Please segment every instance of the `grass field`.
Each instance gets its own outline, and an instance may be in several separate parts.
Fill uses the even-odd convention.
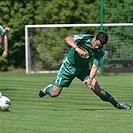
[[[126,110],[120,110],[116,109],[109,103],[101,101],[97,96],[81,82],[77,79],[75,79],[69,88],[64,88],[60,96],[56,98],[52,98],[48,96],[41,98],[38,97],[38,93],[40,89],[50,83],[52,83],[55,77],[55,74],[29,74],[27,75],[23,73],[0,73],[0,89],[4,95],[8,96],[11,100],[11,105],[10,112],[4,112],[0,111],[0,133],[133,133],[133,114],[132,109],[128,111]],[[113,97],[119,101],[129,103],[132,107],[132,100],[133,98],[132,94],[133,82],[133,77],[132,73],[128,74],[115,74],[104,76],[97,76],[97,79],[102,88],[109,92]]]

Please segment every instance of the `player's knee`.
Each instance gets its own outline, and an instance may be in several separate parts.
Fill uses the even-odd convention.
[[[51,97],[55,97],[59,96],[60,92],[55,91],[51,91],[50,95]]]

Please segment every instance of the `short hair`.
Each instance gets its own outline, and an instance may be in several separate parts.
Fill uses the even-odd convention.
[[[103,32],[99,32],[96,36],[96,40],[99,40],[100,41],[102,45],[106,44],[108,40],[108,35],[107,34]]]

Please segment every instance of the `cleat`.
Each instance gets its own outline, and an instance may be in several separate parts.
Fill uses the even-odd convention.
[[[130,110],[131,108],[128,104],[124,103],[120,103],[118,107],[118,109],[123,109]]]
[[[39,95],[39,97],[43,97],[47,95],[47,93],[45,91],[47,88],[52,86],[52,84],[50,84],[44,88],[40,90]]]

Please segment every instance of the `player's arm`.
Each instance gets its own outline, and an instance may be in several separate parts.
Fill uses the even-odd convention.
[[[90,78],[88,79],[93,80],[94,79],[97,73],[97,71],[99,67],[94,64],[93,63],[90,74]]]
[[[8,55],[8,39],[6,39],[8,38],[4,39],[4,50],[2,55],[3,57],[7,57]]]
[[[72,37],[73,36],[69,36],[65,38],[66,43],[70,46],[74,48],[78,53],[79,55],[83,56],[87,53],[86,52],[79,48],[75,42],[74,41]]]
[[[76,49],[77,48],[79,47],[75,44],[75,43],[72,37],[70,36],[69,36],[65,38],[66,43],[72,47]]]
[[[7,57],[8,55],[8,40],[6,36],[7,32],[11,29],[9,27],[5,27],[0,37],[1,39],[0,40],[1,42],[3,38],[4,40],[4,50],[2,55],[3,57]]]
[[[1,44],[3,40],[3,36],[1,34],[0,36],[0,44]]]
[[[3,31],[0,36],[0,43],[2,43],[2,41],[4,38],[4,37],[10,29],[9,27],[5,27]]]
[[[84,83],[90,88],[91,88],[91,84],[97,73],[97,71],[99,67],[94,64],[93,63],[90,74],[90,78],[84,81],[83,83]]]

